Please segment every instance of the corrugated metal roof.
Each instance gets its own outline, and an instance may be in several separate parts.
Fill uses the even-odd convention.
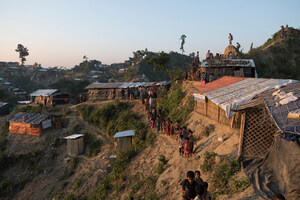
[[[29,95],[31,96],[49,96],[53,94],[59,90],[55,89],[40,89],[38,90],[37,90],[34,92]]]
[[[87,89],[112,89],[117,88],[123,83],[117,82],[119,83],[99,83],[95,82],[97,83],[93,83],[89,85],[86,87],[84,88]]]
[[[39,124],[44,120],[50,116],[50,114],[31,113],[24,113],[20,112],[22,113],[18,113],[12,117],[7,120],[10,122],[17,122],[33,124]]]
[[[296,82],[280,88],[279,90],[287,93],[292,92],[294,96],[298,98],[297,100],[289,102],[289,103],[282,105],[278,102],[283,99],[279,99],[272,95],[275,91],[278,91],[278,89],[271,89],[267,91],[262,93],[260,96],[262,97],[266,104],[277,126],[283,133],[296,134],[300,135],[300,119],[291,119],[287,118],[288,112],[296,110],[300,108],[300,82]]]
[[[85,89],[113,89],[120,88],[118,89],[125,88],[135,88],[143,86],[145,87],[152,86],[166,85],[170,83],[171,82],[165,81],[161,81],[163,82],[127,82],[109,83],[93,83],[87,86]]]
[[[7,104],[8,103],[2,102],[0,102],[0,107],[1,107]]]
[[[226,111],[227,118],[232,118],[233,114],[231,110],[235,109],[238,105],[251,100],[254,96],[272,88],[279,84],[280,85],[288,84],[296,81],[295,80],[277,79],[254,78],[248,78],[246,79],[221,88],[205,93],[204,94],[206,97]]]
[[[126,137],[130,136],[134,136],[135,134],[135,130],[126,130],[128,131],[118,132],[114,135],[114,138]]]
[[[248,79],[244,77],[237,77],[225,76],[212,82],[205,84],[207,85],[201,86],[198,89],[198,90],[201,94],[221,88],[232,84],[243,80]]]
[[[84,136],[84,134],[75,134],[71,135],[63,138],[66,139],[76,139]]]

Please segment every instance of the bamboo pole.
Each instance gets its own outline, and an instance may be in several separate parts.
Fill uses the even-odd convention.
[[[239,144],[238,151],[238,157],[239,159],[242,153],[242,149],[243,141],[244,132],[245,124],[246,112],[244,112],[241,117],[241,121],[240,134]]]

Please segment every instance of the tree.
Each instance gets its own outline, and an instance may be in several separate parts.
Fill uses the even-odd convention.
[[[88,60],[88,57],[85,55],[84,54],[83,59],[85,59],[86,62]]]
[[[167,65],[170,59],[170,55],[162,51],[162,52],[159,53],[154,55],[151,59],[148,59],[146,60],[148,64],[153,64],[154,68],[154,71],[159,71],[166,72],[167,70]]]
[[[184,47],[186,35],[183,34],[180,38],[181,42],[181,46],[180,49],[182,52],[183,55],[184,51]]]
[[[14,51],[19,52],[19,57],[21,60],[21,65],[24,65],[24,63],[26,60],[26,58],[25,57],[29,55],[29,51],[28,53],[29,50],[21,44],[18,44],[17,49]]]

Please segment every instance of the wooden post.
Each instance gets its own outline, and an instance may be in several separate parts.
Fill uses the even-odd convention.
[[[220,107],[218,105],[218,113],[217,120],[219,123],[220,113]]]
[[[244,112],[241,117],[241,120],[240,133],[239,145],[238,150],[238,158],[241,156],[242,152],[243,139],[245,124],[246,112]]]
[[[235,116],[239,113],[236,113],[236,114],[232,116],[231,120],[231,124],[230,127],[233,128],[234,120]]]
[[[207,113],[208,101],[207,97],[205,95],[205,116],[207,116]]]

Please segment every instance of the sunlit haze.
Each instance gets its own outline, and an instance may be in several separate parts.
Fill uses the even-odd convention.
[[[204,57],[208,49],[215,53],[222,53],[228,44],[228,34],[232,33],[234,38],[233,43],[239,42],[244,53],[248,51],[253,41],[255,47],[262,45],[274,33],[279,30],[281,25],[288,25],[296,28],[300,27],[299,21],[300,17],[300,1],[276,1],[272,0],[240,1],[235,0],[219,1],[205,1],[193,0],[189,1],[167,0],[163,1],[155,0],[148,1],[136,0],[79,1],[69,0],[51,0],[46,1],[34,0],[21,1],[11,0],[0,0],[0,61],[19,61],[18,54],[15,50],[18,44],[22,44],[29,49],[29,55],[25,64],[41,63],[43,67],[65,66],[70,69],[81,62],[84,55],[91,59],[96,59],[105,64],[117,62],[122,62],[132,56],[133,51],[147,48],[150,51],[180,51],[180,39],[181,34],[186,34],[185,54],[200,51],[200,58]]]

